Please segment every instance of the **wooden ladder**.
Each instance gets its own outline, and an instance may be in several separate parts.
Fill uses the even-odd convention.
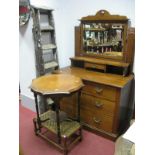
[[[51,73],[55,70],[59,69],[58,57],[57,50],[55,34],[54,20],[53,17],[53,11],[51,8],[43,7],[38,7],[31,5],[31,9],[33,21],[33,26],[32,30],[34,39],[35,49],[36,65],[37,77],[40,76]]]

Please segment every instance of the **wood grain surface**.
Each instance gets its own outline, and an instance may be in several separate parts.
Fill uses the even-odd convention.
[[[42,76],[33,80],[32,79],[32,83],[30,87],[32,90],[33,91],[40,93],[44,95],[53,94],[68,94],[77,90],[83,87],[83,84],[80,78],[73,75],[61,74],[50,74],[52,75],[48,75]]]

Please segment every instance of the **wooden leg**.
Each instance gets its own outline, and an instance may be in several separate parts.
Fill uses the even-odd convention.
[[[78,112],[77,115],[77,121],[80,122],[80,101],[81,91],[79,91],[78,94],[78,100],[77,105],[78,103],[77,108],[78,108],[77,111]]]
[[[35,135],[37,135],[38,136],[37,130],[38,132],[36,121],[37,120],[33,119],[34,129]]]
[[[38,94],[34,93],[35,103],[36,107],[37,119],[37,123],[39,127],[39,131],[41,131],[41,123],[39,115],[39,111],[38,102],[37,95]]]
[[[58,144],[61,144],[61,137],[60,128],[60,124],[59,111],[59,107],[60,97],[58,96],[54,98],[53,97],[56,107],[56,116],[57,128],[57,132]]]
[[[68,154],[67,143],[67,138],[64,138],[64,155],[67,155]]]
[[[80,139],[80,143],[82,141],[83,137],[82,132],[82,128],[80,128],[79,131]]]

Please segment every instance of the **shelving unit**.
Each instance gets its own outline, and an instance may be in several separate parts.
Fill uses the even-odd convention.
[[[55,70],[59,68],[58,58],[56,42],[55,33],[54,21],[52,11],[54,11],[50,8],[44,7],[39,7],[33,6],[31,5],[32,14],[33,20],[33,33],[35,46],[36,64],[37,76],[39,76],[52,73]]]

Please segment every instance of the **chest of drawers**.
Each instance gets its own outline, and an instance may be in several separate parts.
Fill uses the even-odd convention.
[[[127,127],[130,120],[131,115],[131,111],[133,103],[133,98],[131,95],[133,94],[132,90],[133,82],[133,75],[126,77],[105,74],[103,73],[97,73],[78,68],[71,67],[60,70],[62,73],[71,74],[81,77],[85,86],[83,87],[81,95],[81,108],[80,106],[81,114],[81,121],[85,128],[100,134],[110,139],[115,140]],[[62,100],[63,104],[62,103],[61,109],[67,112],[68,116],[74,118],[77,112],[76,109],[76,103],[75,103],[77,95],[76,94],[69,98],[65,98]]]

